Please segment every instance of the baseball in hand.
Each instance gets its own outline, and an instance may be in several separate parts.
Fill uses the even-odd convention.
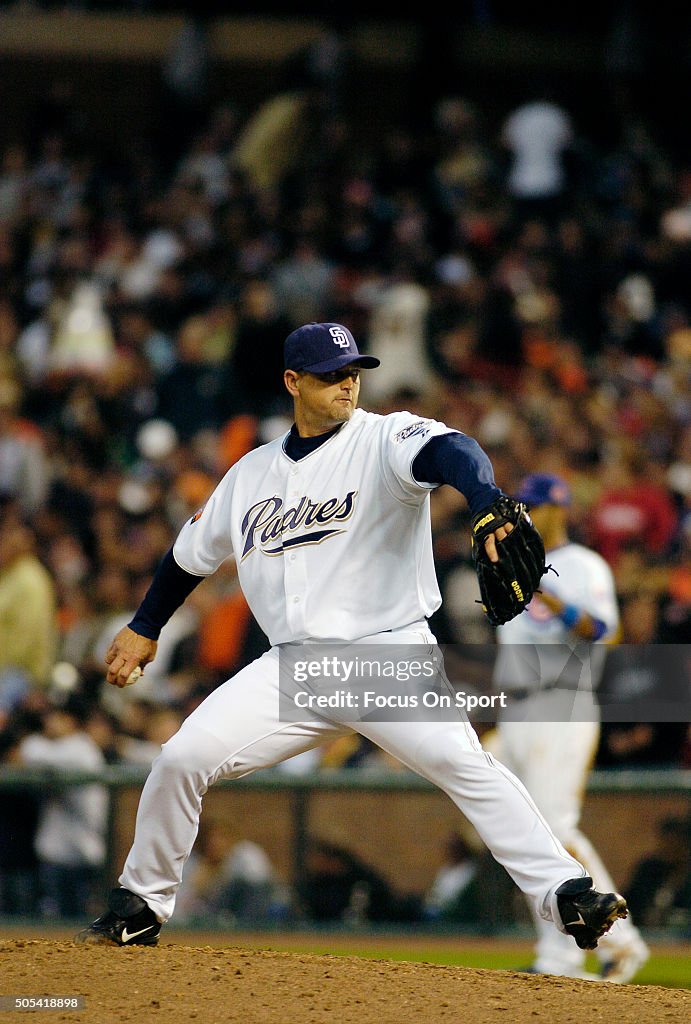
[[[134,684],[139,680],[143,673],[141,666],[136,666],[129,675],[125,684],[125,686],[129,686]]]

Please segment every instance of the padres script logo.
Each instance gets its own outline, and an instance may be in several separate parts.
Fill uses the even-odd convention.
[[[331,498],[321,502],[314,502],[304,495],[295,506],[284,510],[283,500],[277,496],[261,500],[252,506],[244,516],[241,527],[244,540],[241,562],[258,546],[266,555],[278,555],[288,548],[317,544],[334,535],[344,532],[341,528],[316,529],[286,538],[286,534],[334,522],[342,522],[351,517],[358,491],[351,491],[343,498]]]

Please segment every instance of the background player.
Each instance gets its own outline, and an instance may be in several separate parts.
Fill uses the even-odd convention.
[[[516,496],[530,507],[530,513],[545,542],[547,561],[557,572],[547,574],[526,610],[497,629],[498,653],[494,684],[513,697],[505,719],[499,721],[496,732],[497,743],[488,742],[492,750],[522,780],[563,844],[584,865],[598,887],[613,888],[613,882],[599,855],[579,827],[587,776],[597,752],[600,730],[597,700],[593,697],[604,663],[605,649],[594,651],[593,645],[615,641],[620,621],[612,570],[599,554],[568,539],[569,489],[566,481],[554,475],[535,473],[522,480]],[[597,946],[602,978],[618,982],[628,982],[649,957],[648,948],[630,918],[617,922]],[[554,928],[544,926],[543,918],[535,917],[538,935],[533,971],[577,977],[595,977],[584,974],[585,953]],[[542,645],[561,645],[545,649]]]
[[[284,383],[293,400],[295,423],[288,434],[252,451],[233,465],[203,508],[183,526],[171,551],[165,556],[134,619],[117,634],[107,654],[109,683],[125,686],[132,670],[153,660],[159,631],[188,593],[228,557],[235,555],[240,582],[256,619],[269,638],[271,649],[212,692],[190,715],[155,760],[140,799],[134,841],[106,912],[78,936],[79,941],[155,944],[162,924],[172,915],[184,865],[196,838],[203,795],[217,779],[239,777],[275,764],[351,730],[350,725],[306,710],[300,721],[285,722],[279,716],[279,653],[282,645],[327,641],[429,646],[435,642],[426,620],[441,604],[432,555],[429,493],[444,481],[463,492],[474,515],[488,509],[500,495],[490,461],[476,441],[442,423],[403,412],[380,416],[357,409],[360,369],[379,365],[375,358],[361,355],[349,330],[338,324],[308,324],[286,338]],[[598,894],[582,867],[556,839],[523,786],[483,750],[468,720],[448,721],[359,721],[351,727],[441,788],[456,803],[541,916],[567,930],[580,945],[594,946],[616,918],[626,914],[626,902],[617,893]],[[491,559],[511,530],[501,525],[484,540]]]

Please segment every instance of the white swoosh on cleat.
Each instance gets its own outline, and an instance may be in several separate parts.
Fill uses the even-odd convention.
[[[123,928],[121,939],[124,944],[130,941],[142,934],[152,929],[155,925],[150,925],[139,931],[132,933],[128,933],[127,928]]]
[[[569,922],[568,928],[569,927],[580,925],[586,925],[586,923],[582,917],[579,912],[577,919],[573,921]]]

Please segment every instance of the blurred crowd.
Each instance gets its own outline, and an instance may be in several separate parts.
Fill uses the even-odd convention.
[[[282,343],[292,328],[311,320],[342,321],[383,365],[363,381],[361,404],[375,412],[403,408],[436,417],[477,438],[493,459],[498,484],[509,493],[526,471],[553,471],[569,479],[574,496],[572,535],[598,550],[614,568],[622,610],[623,644],[681,644],[688,641],[691,599],[691,170],[657,144],[653,127],[625,107],[607,144],[583,135],[575,112],[548,95],[522,96],[497,128],[490,112],[461,94],[438,98],[421,130],[393,124],[374,141],[348,116],[340,42],[328,36],[291,74],[285,88],[250,112],[239,109],[230,97],[180,125],[165,153],[133,136],[132,150],[107,157],[90,144],[76,89],[56,81],[24,137],[4,141],[0,170],[0,762],[93,765],[118,762],[146,764],[202,697],[267,646],[239,590],[232,559],[195,591],[164,630],[156,659],[137,686],[122,692],[103,685],[103,655],[115,632],[131,618],[161,557],[228,468],[249,449],[283,433],[292,421],[282,381]],[[444,604],[432,624],[441,643],[489,643],[492,639],[476,600],[465,499],[448,487],[433,494],[434,545]],[[642,725],[604,738],[603,763],[691,765],[687,725]],[[93,799],[80,809],[61,807],[89,831],[78,852],[62,851],[57,868],[101,862],[105,810]],[[307,762],[364,767],[379,756],[356,743]]]

